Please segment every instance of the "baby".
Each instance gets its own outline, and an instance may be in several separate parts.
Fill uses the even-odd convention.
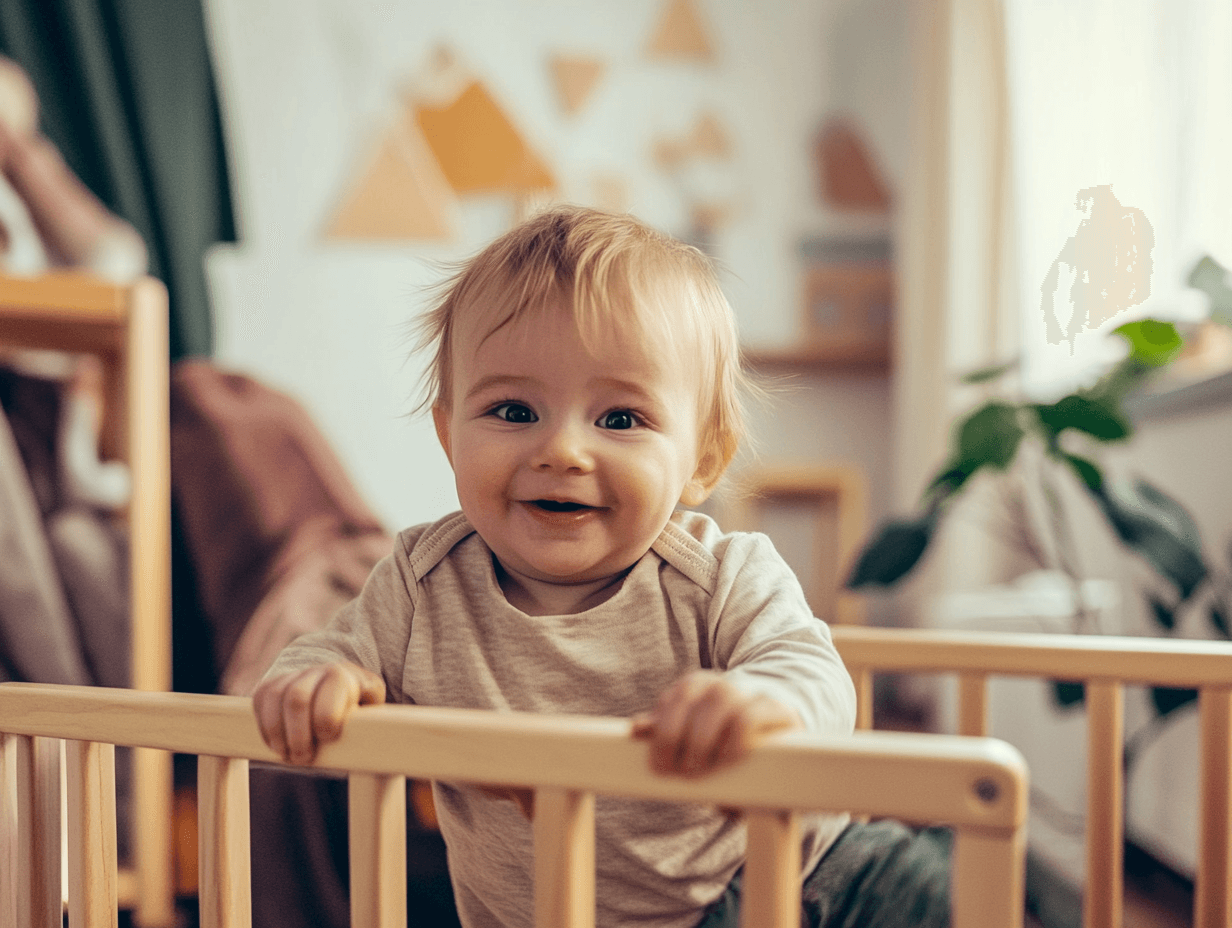
[[[652,766],[662,773],[697,776],[735,762],[768,733],[789,728],[834,735],[853,731],[855,691],[824,624],[813,616],[796,578],[763,534],[724,534],[709,517],[677,508],[703,503],[733,458],[742,434],[742,375],[733,316],[706,257],[628,217],[569,207],[545,211],[498,239],[449,280],[436,307],[420,322],[420,348],[432,351],[425,401],[454,472],[462,511],[400,533],[394,553],[376,566],[361,594],[322,631],[301,637],[284,650],[253,696],[258,725],[269,746],[293,763],[310,763],[319,745],[336,738],[353,706],[381,702],[630,717],[633,736],[648,741]],[[740,821],[718,809],[599,797],[596,810],[597,924],[677,926],[724,924],[736,910],[745,839]],[[461,921],[468,927],[527,925],[533,911],[531,809],[527,793],[459,783],[435,783],[434,794]],[[906,830],[855,842],[846,816],[827,815],[804,820],[805,910],[820,925],[857,884],[848,879],[891,850],[914,846]],[[837,844],[856,848],[858,859],[837,852]],[[901,917],[906,896],[891,901]]]

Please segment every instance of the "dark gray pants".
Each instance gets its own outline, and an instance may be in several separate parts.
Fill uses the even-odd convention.
[[[802,882],[801,928],[945,928],[950,924],[950,884],[951,832],[945,828],[911,829],[895,821],[886,820],[869,823],[852,823],[835,841],[812,872]],[[698,928],[736,928],[739,924],[742,872],[738,872],[722,897],[709,907]]]

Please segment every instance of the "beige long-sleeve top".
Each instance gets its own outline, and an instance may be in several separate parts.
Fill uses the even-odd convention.
[[[498,585],[491,552],[461,513],[400,533],[393,553],[375,567],[360,596],[340,612],[325,630],[301,637],[283,651],[268,675],[346,658],[383,676],[389,702],[532,712],[562,712],[626,717],[651,708],[662,691],[680,675],[702,667],[723,671],[740,687],[772,696],[795,710],[812,733],[851,733],[855,715],[855,690],[824,623],[813,616],[795,576],[763,534],[724,533],[704,514],[678,512],[611,599],[580,614],[532,617],[509,605]],[[695,924],[705,906],[719,896],[743,860],[746,840],[742,824],[714,808],[599,797],[596,809],[596,889],[598,925],[685,926]],[[460,916],[467,928],[508,928],[530,924],[533,912],[531,829],[515,805],[464,784],[437,783],[435,797]],[[808,872],[847,822],[846,816],[809,816],[804,823],[803,865]]]

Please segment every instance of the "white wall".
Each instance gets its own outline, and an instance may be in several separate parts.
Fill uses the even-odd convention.
[[[439,3],[362,0],[210,0],[207,4],[231,156],[242,243],[215,251],[210,260],[219,363],[251,373],[304,401],[368,500],[392,529],[435,517],[456,504],[450,474],[426,419],[406,419],[420,364],[406,359],[405,324],[425,306],[421,288],[440,277],[434,262],[471,254],[510,223],[514,207],[498,196],[464,202],[459,240],[446,246],[411,243],[382,246],[326,243],[320,234],[349,178],[435,46],[446,45],[482,80],[559,177],[565,198],[587,203],[594,171],[616,172],[627,178],[630,211],[668,232],[687,234],[687,213],[680,195],[654,168],[650,153],[655,137],[684,134],[703,110],[719,114],[734,142],[734,159],[699,178],[734,203],[735,217],[719,234],[712,250],[730,271],[724,282],[749,345],[787,345],[796,331],[799,238],[842,225],[818,204],[811,160],[812,138],[826,114],[836,107],[861,113],[892,184],[905,172],[906,70],[905,0],[698,0],[718,53],[714,65],[646,61],[642,53],[665,0],[473,0]],[[832,389],[823,382],[812,387],[813,434],[824,428],[828,438],[781,449],[794,455],[843,453],[872,463],[888,457],[888,414],[879,384],[843,434],[850,380]],[[549,76],[550,53],[590,53],[608,65],[587,109],[571,119],[559,110]],[[777,434],[804,435],[804,425]]]

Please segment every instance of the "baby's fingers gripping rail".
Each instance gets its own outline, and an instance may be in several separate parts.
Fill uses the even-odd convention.
[[[357,928],[405,926],[405,776],[534,788],[535,922],[540,928],[594,925],[594,795],[605,794],[743,808],[750,833],[744,884],[743,924],[760,928],[796,926],[799,918],[800,848],[796,811],[825,810],[954,826],[954,928],[1022,925],[1027,772],[1019,754],[1005,743],[988,738],[880,733],[825,739],[792,733],[774,737],[738,765],[701,779],[666,778],[650,772],[647,744],[632,739],[628,720],[381,705],[356,710],[339,740],[321,751],[316,766],[347,772],[349,783],[352,924]],[[66,744],[70,926],[82,928],[116,925],[114,745],[138,746],[198,755],[200,914],[204,928],[249,925],[250,903],[247,778],[249,761],[280,762],[259,737],[249,698],[30,684],[0,684],[3,787],[0,800],[0,926],[60,925],[60,739]]]

